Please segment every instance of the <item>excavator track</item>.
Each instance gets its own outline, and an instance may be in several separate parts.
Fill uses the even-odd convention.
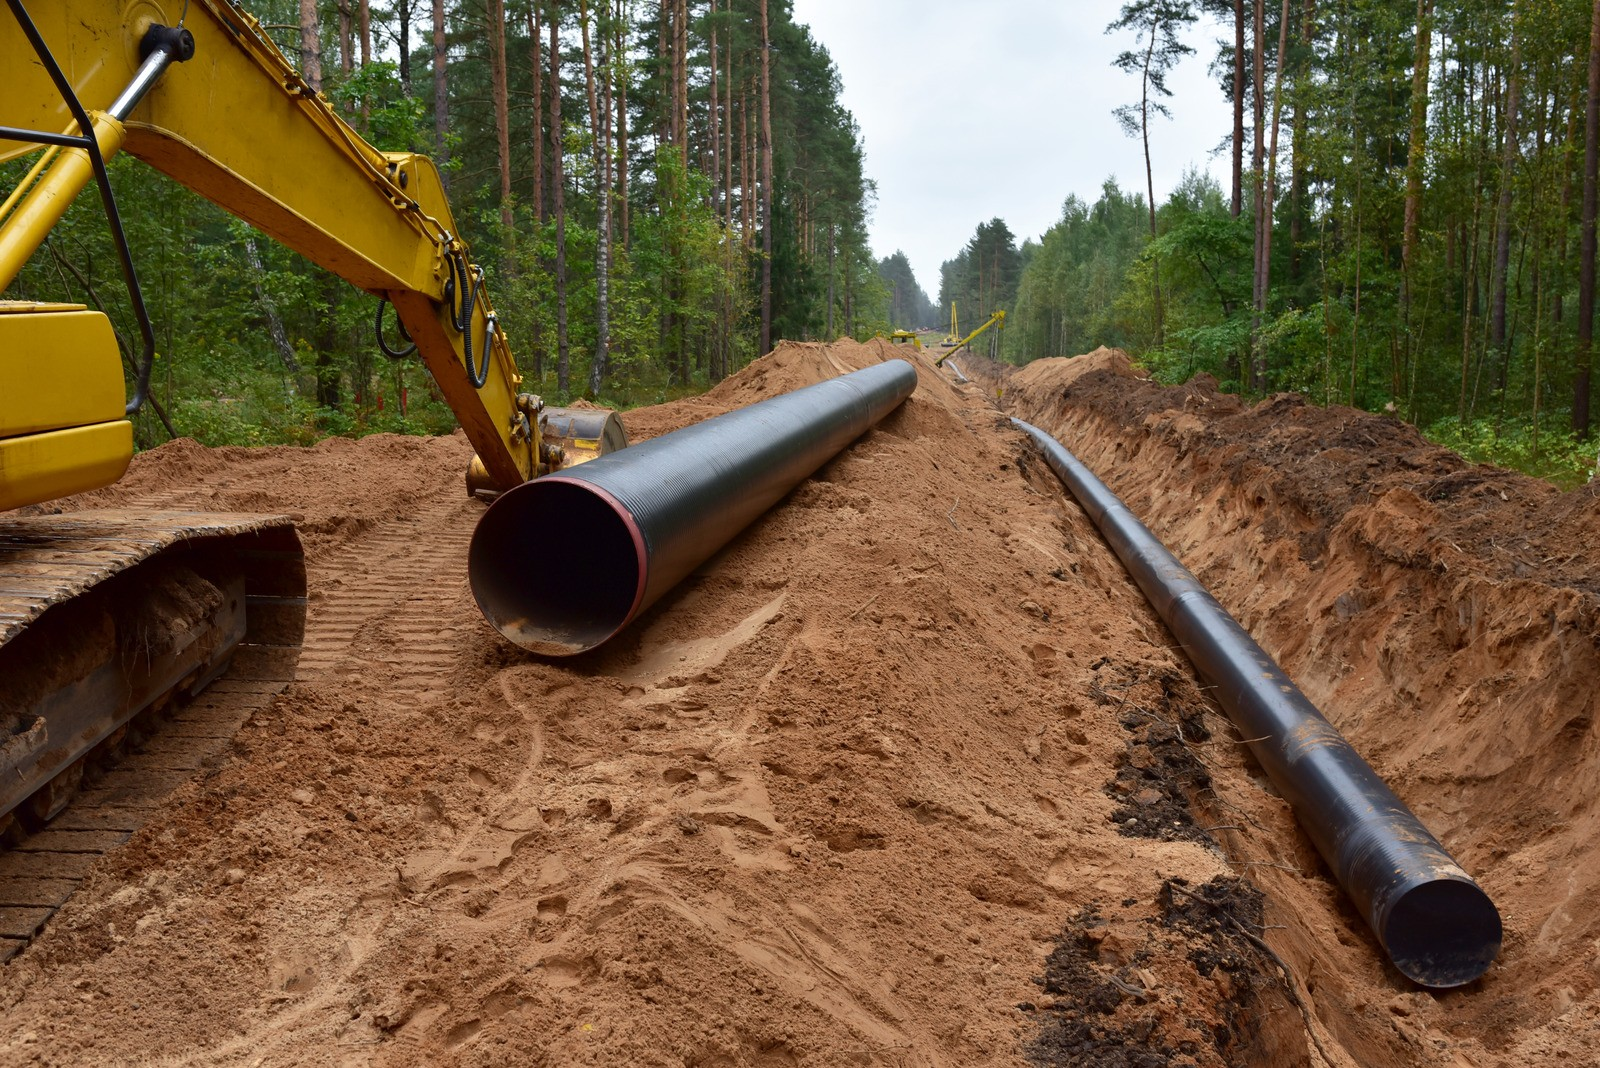
[[[59,515],[0,519],[0,780],[0,833],[11,845],[0,856],[0,961],[15,955],[70,895],[99,854],[122,843],[173,790],[217,758],[241,722],[292,681],[304,634],[307,580],[301,547],[291,521],[282,517],[166,511],[97,510]],[[152,736],[155,719],[168,721]]]

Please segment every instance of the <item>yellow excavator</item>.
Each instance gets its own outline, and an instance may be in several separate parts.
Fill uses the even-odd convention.
[[[105,166],[115,153],[128,152],[378,299],[379,342],[387,304],[477,450],[467,477],[469,491],[489,495],[626,444],[614,412],[548,408],[525,387],[478,266],[453,217],[436,166],[424,155],[380,151],[363,140],[304,79],[252,17],[228,0],[9,0],[0,16],[0,162],[25,175],[0,201],[0,295],[10,285],[82,189],[97,186],[143,340],[128,399],[121,354],[107,316],[84,306],[0,300],[0,835],[16,816],[35,826],[64,807],[90,751],[115,742],[131,718],[219,675],[238,645],[260,644],[294,654],[303,635],[306,573],[291,521],[282,517],[52,508],[50,502],[115,483],[127,470],[133,450],[131,416],[147,400],[155,345]]]
[[[963,338],[957,341],[936,360],[936,366],[941,366],[949,359],[992,326],[996,326],[1003,330],[1006,314],[1005,310],[997,310],[981,325]]]

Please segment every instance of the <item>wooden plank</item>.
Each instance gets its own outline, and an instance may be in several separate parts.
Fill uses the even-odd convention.
[[[94,790],[85,792],[82,796],[90,805],[105,805],[145,809],[157,807],[175,790],[193,778],[192,773],[139,766],[137,755],[106,772]]]
[[[10,877],[0,876],[0,906],[11,907],[44,907],[54,909],[64,903],[81,883],[80,879]]]
[[[144,817],[125,808],[103,808],[85,804],[81,796],[49,824],[48,831],[112,831],[129,834],[143,824]]]
[[[55,908],[34,906],[28,907],[0,906],[0,938],[20,939],[25,941],[30,938],[38,931],[54,912]]]
[[[90,854],[71,852],[28,852],[13,850],[0,857],[0,878],[63,880],[80,880],[87,875],[99,858],[99,854]]]
[[[274,696],[284,688],[284,680],[268,680],[237,679],[227,676],[213,683],[208,690],[220,694],[248,694]]]
[[[53,825],[32,836],[14,849],[18,852],[49,852],[102,854],[126,842],[131,835],[128,831],[112,830],[73,830],[57,828]]]

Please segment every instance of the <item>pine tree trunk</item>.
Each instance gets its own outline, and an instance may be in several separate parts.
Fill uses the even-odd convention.
[[[549,24],[550,80],[550,108],[553,206],[556,230],[555,240],[556,246],[554,279],[556,295],[557,339],[557,387],[565,395],[569,389],[569,371],[568,321],[565,235],[564,174],[562,133],[559,28],[559,9],[553,12]]]
[[[711,182],[711,210],[714,217],[718,212],[719,187],[721,175],[719,126],[718,53],[718,42],[715,17],[716,13],[715,0],[713,0],[709,28],[709,67],[710,83],[708,89],[708,103],[710,126],[711,165],[709,175]]]
[[[1595,0],[1592,13],[1586,108],[1584,178],[1580,240],[1580,268],[1577,348],[1573,408],[1573,429],[1586,439],[1590,431],[1590,400],[1593,323],[1595,311],[1597,206],[1600,202],[1597,177],[1600,172],[1600,0]]]
[[[674,69],[671,60],[671,15],[675,8],[676,0],[658,0],[657,64],[657,104],[655,111],[657,144],[667,145],[672,143],[674,132],[672,126],[674,110],[668,102],[674,95]]]
[[[511,199],[511,168],[508,81],[506,46],[506,24],[504,0],[487,0],[486,9],[490,66],[491,91],[493,102],[499,181],[501,225],[509,232],[513,223]]]
[[[1156,203],[1153,184],[1153,172],[1149,142],[1150,76],[1158,26],[1152,20],[1150,40],[1147,47],[1141,82],[1140,126],[1147,179],[1148,217],[1150,238],[1153,242],[1157,236]],[[1152,290],[1155,326],[1155,346],[1160,349],[1163,344],[1163,300],[1161,287],[1159,259],[1152,257]]]
[[[741,228],[746,249],[754,247],[755,234],[754,230],[756,197],[754,178],[755,169],[752,132],[748,121],[749,93],[742,91],[740,101],[740,151],[741,173]]]
[[[354,68],[353,14],[349,0],[339,0],[337,7],[339,44],[340,48],[340,68],[342,73],[347,76],[353,72]]]
[[[533,203],[534,216],[541,225],[548,220],[545,196],[545,164],[543,156],[544,126],[544,115],[541,43],[541,28],[539,20],[540,3],[536,2],[530,4],[525,16],[530,42],[530,62],[533,110],[531,147],[532,151]]]
[[[1303,198],[1306,182],[1306,170],[1302,148],[1305,138],[1306,109],[1302,98],[1311,67],[1310,57],[1315,16],[1315,0],[1305,0],[1302,12],[1301,41],[1303,58],[1298,70],[1291,125],[1290,245],[1290,284],[1298,283],[1301,277],[1300,252],[1304,222]]]
[[[321,57],[320,28],[316,0],[300,0],[299,7],[300,39],[300,58],[301,72],[308,86],[315,92],[321,92],[323,79]]]
[[[622,249],[634,249],[634,231],[630,223],[627,187],[627,42],[622,38],[632,17],[631,3],[619,0],[616,15],[616,39],[611,47],[611,55],[618,66],[618,77],[616,81],[616,185],[621,206]]]
[[[359,0],[357,9],[358,17],[358,33],[360,48],[360,61],[363,69],[371,62],[372,50],[370,7],[369,0]],[[370,114],[370,104],[365,93],[361,98],[360,110],[361,126],[364,132],[367,128]]]
[[[1231,166],[1232,185],[1230,210],[1232,218],[1238,218],[1242,210],[1242,172],[1244,129],[1245,73],[1245,31],[1246,21],[1244,0],[1234,0],[1235,34],[1233,81],[1233,128]]]
[[[725,226],[730,232],[734,227],[733,188],[733,113],[734,55],[730,40],[727,58],[727,67],[725,77],[724,110],[723,181]]]
[[[1264,58],[1265,36],[1265,0],[1254,0],[1253,37],[1253,127],[1252,168],[1254,228],[1253,310],[1251,334],[1251,358],[1250,379],[1252,392],[1261,393],[1266,389],[1265,367],[1260,335],[1265,297],[1265,272],[1262,256],[1265,245],[1265,232],[1271,224],[1264,210],[1265,102],[1265,75]]]
[[[1433,0],[1417,0],[1416,35],[1411,102],[1401,259],[1400,336],[1406,351],[1406,364],[1413,365],[1415,344],[1411,331],[1416,249],[1419,229],[1425,155]]]
[[[399,0],[396,7],[396,13],[398,21],[398,73],[403,94],[408,97],[412,96],[411,73],[411,0]]]
[[[688,11],[687,0],[678,0],[674,25],[675,101],[674,105],[676,137],[681,162],[686,174],[689,166],[688,142],[689,138],[688,127]]]
[[[768,15],[768,0],[759,0],[762,49],[761,62],[761,186],[763,245],[761,296],[761,342],[760,349],[763,354],[771,351],[773,324],[772,260],[773,240],[772,201],[773,166],[770,109],[770,41]]]
[[[435,153],[442,180],[448,190],[448,174],[445,166],[449,160],[448,137],[448,95],[447,72],[448,47],[444,0],[432,0],[432,15]]]
[[[1264,389],[1266,376],[1266,357],[1264,341],[1260,335],[1260,325],[1265,321],[1268,295],[1270,290],[1271,248],[1273,232],[1276,183],[1276,166],[1281,114],[1283,71],[1287,48],[1290,0],[1282,0],[1278,49],[1278,61],[1274,76],[1272,112],[1269,147],[1266,158],[1266,177],[1258,210],[1261,216],[1260,243],[1255,311],[1256,366]]]
[[[607,143],[602,122],[596,85],[587,0],[580,0],[580,17],[584,55],[587,97],[597,185],[596,195],[597,229],[595,278],[596,282],[596,348],[588,379],[588,393],[592,398],[598,395],[606,369],[609,343],[608,275],[609,257],[609,203]],[[603,29],[597,25],[597,35],[604,41]]]
[[[1511,13],[1513,20],[1511,61],[1505,99],[1505,114],[1494,266],[1494,291],[1492,299],[1490,329],[1490,344],[1500,355],[1502,366],[1509,361],[1509,353],[1505,351],[1511,223],[1516,159],[1521,82],[1520,44],[1515,3]]]
[[[1431,51],[1431,31],[1433,0],[1417,0],[1417,24],[1410,115],[1406,189],[1402,244],[1403,302],[1409,303],[1410,275],[1418,236],[1426,143],[1426,126],[1428,106],[1428,85]]]
[[[626,60],[627,50],[623,35],[631,18],[630,5],[619,0],[617,36],[612,53],[618,64],[616,124],[618,194],[620,202],[620,228],[624,250],[631,250],[630,181],[628,158],[627,92],[628,84]]]

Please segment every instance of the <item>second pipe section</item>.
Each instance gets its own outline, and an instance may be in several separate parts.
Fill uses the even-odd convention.
[[[1501,949],[1502,922],[1491,900],[1363,758],[1205,588],[1092,472],[1050,435],[1024,422],[1011,420],[1040,446],[1049,465],[1080,503],[1183,648],[1285,798],[1398,969],[1413,981],[1436,988],[1460,986],[1482,976]]]

